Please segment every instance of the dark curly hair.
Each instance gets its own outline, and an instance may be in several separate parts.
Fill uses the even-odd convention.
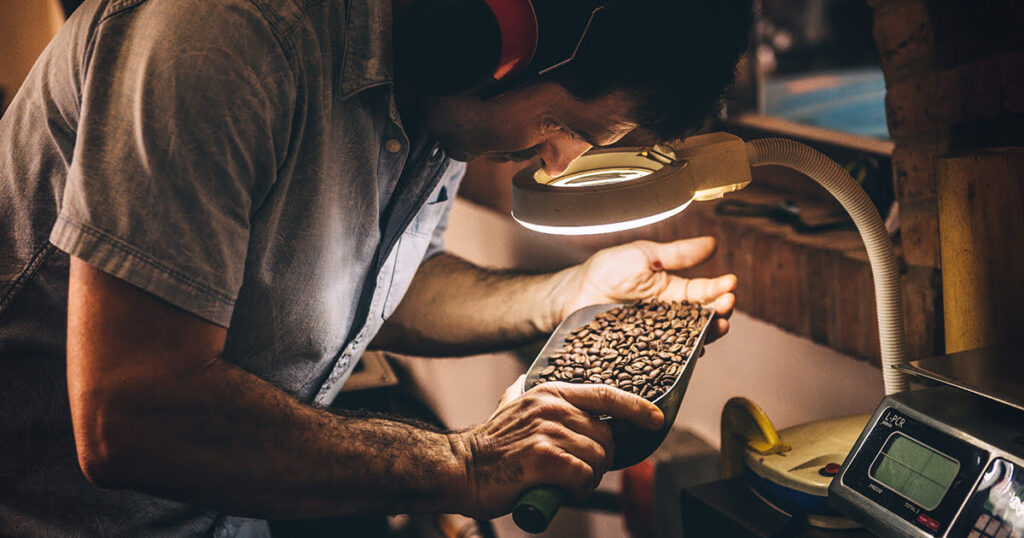
[[[697,129],[717,110],[724,93],[733,82],[737,63],[747,48],[752,18],[751,0],[620,0],[610,3],[596,15],[574,61],[549,73],[545,78],[563,86],[578,99],[589,100],[617,91],[625,91],[637,100],[636,120],[641,127],[663,141],[680,138]],[[580,12],[589,13],[591,2],[568,0],[533,0],[540,20],[558,20],[574,9],[578,21]],[[550,35],[554,30],[541,28],[541,39],[554,44],[539,51],[534,65],[558,62],[558,49],[571,51],[580,34],[563,31],[561,36]],[[583,15],[579,32],[585,24],[587,15]]]
[[[566,88],[574,97],[587,101],[622,90],[637,100],[636,120],[644,130],[663,140],[681,138],[703,124],[716,107],[726,88],[732,83],[738,58],[745,52],[752,19],[750,0],[532,0],[539,24],[538,50],[524,73],[497,88],[506,88],[537,81],[533,74],[570,56],[595,6],[605,6],[597,13],[574,61],[543,75],[540,80],[555,82]],[[495,87],[480,87],[494,69],[500,50],[500,34],[496,18],[483,0],[416,0],[403,10],[395,25],[395,71],[410,81],[419,93],[443,96],[475,91],[484,96],[496,92]]]

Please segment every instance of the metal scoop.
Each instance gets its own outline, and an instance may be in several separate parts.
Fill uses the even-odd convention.
[[[675,381],[668,391],[652,401],[664,414],[665,419],[661,428],[653,431],[640,428],[628,422],[607,417],[600,417],[611,429],[614,446],[614,455],[610,470],[622,469],[641,462],[656,450],[664,440],[675,419],[684,394],[705,341],[707,331],[714,316],[713,307],[704,307],[710,314],[699,334]],[[556,486],[538,486],[524,492],[517,501],[512,511],[513,519],[520,528],[527,532],[538,533],[545,530],[568,493]],[[538,385],[539,374],[548,367],[551,356],[563,347],[572,330],[588,324],[597,316],[613,308],[629,305],[625,303],[592,305],[582,308],[569,316],[557,327],[528,370],[524,384],[524,392]]]

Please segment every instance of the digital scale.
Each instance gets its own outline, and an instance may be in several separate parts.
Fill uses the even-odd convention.
[[[829,487],[829,504],[879,536],[1024,538],[1024,354],[1006,349],[986,348],[910,362],[899,369],[943,383],[939,386],[888,396],[881,402]]]

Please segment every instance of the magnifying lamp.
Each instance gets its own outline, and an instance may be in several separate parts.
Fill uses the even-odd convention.
[[[782,165],[803,173],[826,188],[850,214],[866,246],[874,281],[884,389],[887,396],[908,389],[906,375],[893,367],[905,360],[906,346],[898,264],[891,241],[878,212],[860,185],[840,166],[812,148],[791,140],[773,138],[744,142],[738,137],[725,133],[713,133],[689,138],[677,147],[599,149],[581,156],[561,175],[552,178],[537,165],[523,170],[513,178],[513,218],[526,227],[543,233],[575,235],[603,233],[634,228],[659,221],[679,213],[694,201],[711,200],[750,184],[752,165]],[[536,532],[545,528],[565,496],[558,488],[541,486],[525,492],[513,510],[514,519],[522,528]]]
[[[611,232],[644,226],[678,214],[694,201],[711,200],[744,187],[751,182],[751,166],[781,165],[803,173],[826,188],[850,214],[866,246],[874,281],[885,390],[887,395],[908,390],[906,375],[892,367],[904,361],[906,348],[898,264],[890,238],[874,205],[860,186],[844,169],[816,150],[795,141],[777,138],[755,140],[748,143],[729,133],[712,133],[692,137],[676,147],[598,149],[581,156],[560,176],[552,177],[536,165],[522,170],[513,179],[513,218],[529,229],[549,234],[580,235]]]
[[[513,218],[527,228],[544,233],[564,235],[587,235],[635,228],[659,221],[679,213],[693,201],[712,199],[746,186],[752,179],[744,142],[724,132],[690,138],[683,147],[623,148],[592,150],[574,161],[562,175],[553,178],[537,166],[521,170],[513,179]]]

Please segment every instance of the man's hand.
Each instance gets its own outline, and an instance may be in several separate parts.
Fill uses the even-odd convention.
[[[657,429],[665,419],[657,407],[642,398],[606,385],[577,385],[557,382],[544,384],[520,396],[523,376],[506,391],[494,415],[481,426],[454,436],[453,444],[460,446],[467,459],[468,487],[462,505],[468,508],[467,515],[489,518],[508,513],[518,496],[533,486],[557,485],[572,493],[577,500],[585,499],[596,487],[612,460],[613,450],[610,428],[596,416],[605,415],[631,422],[642,428]]]
[[[717,314],[708,336],[708,342],[719,338],[729,330],[728,319],[734,309],[736,277],[730,274],[711,278],[686,279],[674,275],[670,272],[693,267],[708,259],[715,251],[715,240],[709,236],[664,243],[637,241],[599,251],[582,264],[566,271],[564,302],[556,305],[556,324],[580,308],[595,304],[633,301],[643,299],[658,299],[666,301],[685,301],[706,304],[713,303]]]

